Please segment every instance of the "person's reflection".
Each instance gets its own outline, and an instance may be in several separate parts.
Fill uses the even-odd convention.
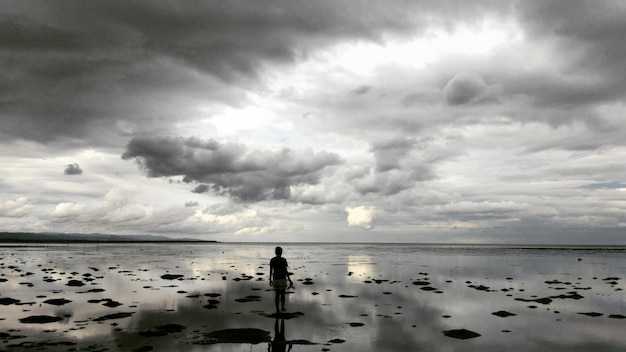
[[[292,344],[286,342],[285,331],[285,320],[277,315],[275,322],[274,330],[275,332],[273,341],[268,345],[268,351],[273,352],[282,352],[291,351],[292,347]],[[287,349],[287,345],[290,347]],[[278,323],[280,319],[280,324]]]

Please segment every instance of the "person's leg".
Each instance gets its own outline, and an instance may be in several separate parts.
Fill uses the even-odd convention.
[[[275,292],[275,302],[276,312],[279,312],[279,302],[280,294],[278,289],[276,289]]]
[[[282,289],[280,292],[280,294],[282,302],[282,310],[285,311],[285,304],[286,296],[285,289]]]

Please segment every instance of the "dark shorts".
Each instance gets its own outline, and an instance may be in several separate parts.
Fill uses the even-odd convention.
[[[273,288],[277,290],[283,290],[287,288],[287,279],[277,279],[273,281]]]

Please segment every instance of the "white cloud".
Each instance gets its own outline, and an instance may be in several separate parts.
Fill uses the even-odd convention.
[[[19,197],[14,200],[8,200],[3,203],[0,203],[0,217],[4,217],[19,218],[28,215],[32,207],[29,203],[29,200],[25,197]]]
[[[369,230],[373,228],[372,222],[374,217],[374,208],[366,206],[357,206],[355,207],[346,207],[345,210],[348,214],[346,219],[349,226],[362,227]]]

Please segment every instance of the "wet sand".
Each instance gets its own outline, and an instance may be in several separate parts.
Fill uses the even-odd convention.
[[[434,351],[621,351],[625,349],[626,305],[625,283],[626,255],[625,250],[587,249],[533,249],[488,247],[376,245],[285,245],[285,256],[289,262],[296,288],[289,291],[286,312],[274,312],[274,295],[268,283],[269,259],[273,254],[273,246],[254,244],[142,244],[76,245],[40,245],[0,248],[0,350],[89,351],[286,351],[397,351],[429,350]]]

